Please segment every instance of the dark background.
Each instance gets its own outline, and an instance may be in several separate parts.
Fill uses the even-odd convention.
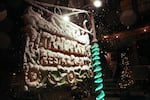
[[[104,4],[106,4],[101,8],[97,9],[93,9],[95,10],[94,14],[96,30],[97,30],[97,37],[101,46],[102,51],[107,51],[107,52],[111,51],[115,52],[116,55],[114,55],[115,60],[119,61],[120,52],[129,48],[129,55],[133,54],[134,50],[132,51],[133,46],[131,42],[130,41],[136,41],[135,45],[137,49],[137,53],[138,63],[134,59],[134,57],[130,57],[130,61],[133,66],[142,66],[140,67],[133,67],[136,78],[138,84],[134,86],[136,87],[140,87],[140,90],[142,87],[142,92],[149,91],[147,87],[149,83],[149,77],[145,76],[149,74],[149,69],[150,61],[150,31],[144,32],[146,33],[143,32],[145,35],[141,35],[137,34],[142,32],[140,31],[136,31],[138,32],[133,36],[128,35],[135,32],[134,31],[134,30],[139,29],[146,26],[149,26],[150,22],[150,9],[141,12],[138,10],[138,6],[137,1],[140,1],[138,0],[132,0],[132,5],[137,17],[136,21],[134,24],[130,25],[125,25],[120,21],[120,17],[122,13],[120,4],[122,0],[105,0]],[[12,89],[12,83],[17,83],[16,82],[16,77],[14,81],[13,78],[20,75],[24,72],[22,71],[23,65],[23,58],[25,39],[25,35],[21,30],[23,26],[23,23],[21,17],[23,14],[28,4],[23,1],[25,0],[1,0],[0,3],[0,12],[7,10],[7,16],[4,20],[0,21],[0,95],[1,99],[3,97],[7,100],[12,100],[13,97],[16,100],[15,96],[17,96],[16,90],[17,92],[19,88]],[[119,32],[123,32],[118,34],[125,34],[130,37],[126,38],[122,38],[119,40],[113,40],[113,43],[115,43],[112,48],[105,40],[102,40],[102,35],[112,35]],[[110,87],[113,87],[117,79],[121,76],[120,75],[120,70],[118,66],[117,69],[118,73],[115,73],[115,77],[110,78],[114,81],[109,82],[112,83]],[[55,4],[68,5],[68,0],[58,0],[56,1],[54,0]],[[106,67],[105,72],[107,77],[108,76],[112,76],[110,72],[106,70],[110,69]],[[103,61],[107,66],[107,64],[106,60],[104,57],[105,53],[102,53]],[[114,93],[114,90],[112,89],[108,89],[110,93],[111,97],[112,90]],[[127,42],[123,43],[117,41],[129,41]],[[116,91],[121,91],[117,87]],[[84,0],[84,2],[88,3],[89,1]],[[51,1],[45,0],[42,1],[50,2]],[[148,5],[149,1],[145,0]],[[18,85],[19,84],[15,84],[17,88]],[[106,84],[109,83],[107,80]],[[141,79],[145,79],[143,80],[141,82]],[[118,78],[116,79],[112,79],[114,78]],[[127,94],[125,93],[123,92],[123,94]],[[41,1],[43,0],[38,0]],[[128,33],[123,33],[126,32]]]

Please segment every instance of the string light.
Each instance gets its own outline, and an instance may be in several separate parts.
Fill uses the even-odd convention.
[[[121,64],[123,68],[122,72],[121,73],[121,81],[119,83],[120,88],[123,88],[124,89],[134,84],[134,82],[132,78],[132,74],[131,76],[132,72],[129,68],[129,66],[128,68],[129,64],[128,57],[126,57],[126,53],[122,53],[121,56],[122,60],[122,64]]]
[[[144,33],[145,32],[148,30],[144,29]]]
[[[116,34],[116,38],[119,38],[118,34],[117,36]]]
[[[102,89],[103,88],[103,84],[102,81],[103,83],[102,75],[102,71],[101,73],[102,67],[99,65],[101,64],[99,54],[100,54],[99,51],[99,46],[96,42],[92,47],[91,50],[92,48],[91,52],[92,50],[92,58],[94,69],[95,76],[94,77],[94,83],[95,83],[97,87],[96,86],[95,92],[99,93],[97,97],[96,96],[96,100],[104,100],[105,93],[104,92]]]

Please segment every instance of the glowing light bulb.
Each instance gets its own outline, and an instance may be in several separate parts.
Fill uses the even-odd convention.
[[[98,8],[102,6],[102,1],[98,0],[96,0],[93,2],[94,6]]]
[[[144,29],[144,33],[145,32],[148,30]]]
[[[116,38],[119,38],[118,34],[117,36],[116,34]]]

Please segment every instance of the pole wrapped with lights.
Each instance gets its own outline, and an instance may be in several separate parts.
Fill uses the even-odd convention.
[[[103,88],[103,84],[102,81],[103,83],[102,75],[102,71],[101,73],[102,67],[99,65],[101,64],[100,60],[100,56],[98,55],[100,55],[99,50],[99,45],[97,43],[93,43],[95,44],[91,47],[92,51],[91,49],[92,54],[92,58],[94,70],[94,82],[96,86],[95,91],[97,94],[98,92],[98,97],[97,95],[96,100],[104,100],[105,93],[104,92],[102,89]]]

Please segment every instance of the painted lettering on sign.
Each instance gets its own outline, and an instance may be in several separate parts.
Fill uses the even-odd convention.
[[[91,48],[90,44],[90,40],[88,35],[87,33],[82,31],[82,33],[80,29],[68,24],[65,21],[61,20],[54,15],[51,15],[51,20],[49,21],[44,18],[41,14],[35,11],[34,11],[31,6],[24,15],[23,18],[25,23],[24,32],[25,32],[27,37],[24,56],[24,61],[25,81],[27,86],[30,87],[35,87],[37,88],[45,86],[47,83],[47,81],[51,84],[58,86],[66,84],[76,84],[77,82],[81,82],[85,78],[91,78],[92,66],[90,48]]]

